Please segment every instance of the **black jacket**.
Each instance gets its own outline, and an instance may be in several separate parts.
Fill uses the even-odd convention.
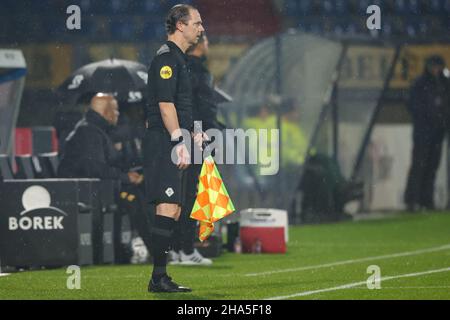
[[[415,81],[410,90],[410,97],[408,107],[413,119],[414,125],[437,128],[445,128],[448,124],[450,116],[450,102],[449,83],[448,79],[443,76],[437,78],[426,72]]]
[[[136,170],[136,168],[143,166],[143,158],[141,148],[142,141],[145,134],[145,127],[135,123],[132,123],[125,113],[120,113],[119,120],[117,126],[112,129],[109,133],[109,135],[114,143],[120,143],[122,147],[119,153],[119,162],[118,164],[122,170],[127,171],[131,169]]]
[[[107,121],[100,115],[94,111],[89,110],[83,119],[78,122],[74,130],[68,136],[66,140],[65,147],[58,170],[58,176],[62,178],[92,178],[120,180],[125,183],[129,181],[127,174],[121,171],[118,166],[119,158],[118,152],[114,148],[113,143],[107,132],[112,128]]]
[[[214,102],[214,90],[213,77],[205,65],[206,59],[188,55],[187,63],[190,75],[193,93],[193,117],[194,121],[202,121],[202,127],[203,131],[213,128],[218,129],[223,129],[224,127],[221,123],[217,121],[217,106]]]
[[[192,118],[192,89],[188,69],[186,65],[186,56],[180,48],[172,41],[167,41],[158,51],[151,63],[148,73],[148,83],[147,87],[148,97],[148,102],[146,106],[147,123],[149,128],[165,128],[162,118],[159,103],[164,102],[169,103],[173,103],[176,109],[180,127],[189,130],[193,127]]]

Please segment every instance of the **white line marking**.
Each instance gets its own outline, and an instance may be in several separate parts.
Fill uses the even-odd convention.
[[[4,273],[0,273],[0,277],[4,276],[8,276],[10,274]]]
[[[282,300],[291,298],[304,296],[311,295],[319,293],[334,291],[352,288],[367,284],[367,280],[365,281],[357,282],[334,287],[303,292],[297,293],[290,295],[274,297],[265,299],[266,300]],[[450,267],[447,268],[432,270],[421,272],[406,274],[394,276],[382,277],[381,282],[390,280],[395,279],[411,277],[415,277],[425,275],[436,273],[448,272],[450,271]]]
[[[382,289],[384,290],[388,289],[397,290],[412,289],[416,290],[419,289],[434,289],[432,290],[439,289],[450,289],[450,286],[416,286],[406,287],[402,286],[396,287],[389,287],[383,286]],[[367,290],[367,285],[363,286],[350,288],[348,289],[357,290]]]
[[[334,262],[332,263],[317,265],[302,267],[270,271],[258,273],[250,273],[244,275],[249,277],[269,275],[281,273],[301,271],[330,267],[343,265],[364,262],[381,259],[386,259],[402,257],[422,254],[442,251],[450,249],[450,244],[445,245],[413,251],[403,252],[392,254],[355,259]]]

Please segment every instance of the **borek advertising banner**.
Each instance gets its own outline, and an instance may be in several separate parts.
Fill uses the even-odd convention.
[[[2,266],[26,267],[41,266],[60,266],[74,264],[89,264],[92,260],[92,217],[91,213],[78,214],[78,181],[29,181],[19,180],[17,181],[10,181],[0,184],[0,201],[2,205],[0,209],[0,262]]]

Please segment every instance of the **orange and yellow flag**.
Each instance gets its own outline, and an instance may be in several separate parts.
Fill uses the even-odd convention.
[[[234,205],[231,200],[214,161],[211,156],[204,160],[200,174],[197,197],[192,210],[190,217],[200,222],[200,226],[199,237],[200,241],[204,241],[211,235],[214,230],[214,223],[235,211]]]

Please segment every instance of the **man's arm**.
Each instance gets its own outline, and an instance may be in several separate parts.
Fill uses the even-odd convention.
[[[83,176],[91,178],[108,179],[119,179],[123,182],[130,182],[127,174],[122,172],[119,168],[113,166],[107,162],[105,146],[101,136],[96,130],[85,127],[80,129],[76,138],[78,147],[77,148],[79,155],[78,166]]]
[[[168,102],[160,102],[159,105],[161,116],[165,126],[168,132],[170,133],[172,140],[175,140],[179,138],[182,134],[180,128],[177,114],[176,109],[174,103]]]
[[[161,116],[165,126],[171,137],[171,140],[176,140],[183,135],[180,129],[176,109],[174,104],[170,102],[160,102],[159,105]],[[190,158],[189,153],[184,143],[183,143],[176,146],[176,152],[178,159],[177,165],[179,169],[186,170],[190,163]]]

